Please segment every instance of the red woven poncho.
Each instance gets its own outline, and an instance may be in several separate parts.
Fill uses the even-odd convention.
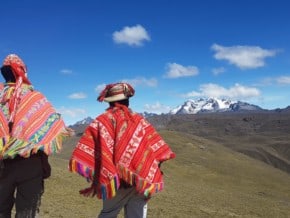
[[[135,186],[137,191],[149,197],[154,193],[161,191],[163,188],[163,182],[162,173],[159,168],[159,164],[164,161],[175,157],[175,155],[169,147],[161,137],[155,130],[151,124],[146,121],[143,117],[136,113],[133,113],[126,108],[122,107],[110,108],[104,113],[96,118],[86,129],[73,152],[70,160],[69,167],[70,171],[75,172],[86,178],[93,183],[93,185],[97,191],[97,197],[101,199],[112,198],[119,187],[120,179]]]
[[[32,154],[40,150],[44,152],[48,155],[60,152],[64,138],[68,136],[72,133],[65,125],[63,120],[43,94],[37,91],[33,90],[32,86],[25,84],[22,85],[17,103],[13,119],[13,128],[9,132],[9,118],[11,114],[9,110],[11,104],[14,104],[14,99],[11,100],[15,89],[15,85],[3,85],[1,82],[0,87],[0,103],[1,101],[0,110],[0,159],[12,159],[17,155],[27,158]]]

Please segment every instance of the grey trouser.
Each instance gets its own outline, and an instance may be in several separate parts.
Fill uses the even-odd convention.
[[[98,217],[99,218],[117,218],[118,215],[122,208],[124,208],[124,217],[127,218],[146,218],[147,212],[147,200],[145,196],[140,194],[136,191],[134,187],[130,187],[128,188],[120,188],[117,192],[115,197],[111,199],[105,200],[103,202],[103,208]]]

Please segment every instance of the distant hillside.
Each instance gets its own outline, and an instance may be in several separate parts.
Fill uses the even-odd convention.
[[[174,115],[163,115],[151,116],[147,119],[152,123],[177,155],[175,159],[161,165],[164,173],[165,185],[164,191],[153,196],[148,205],[148,217],[169,218],[173,217],[180,218],[204,217],[202,218],[220,217],[224,218],[241,217],[286,218],[290,217],[290,174],[289,170],[290,150],[290,107],[272,111],[265,111],[210,113]],[[70,173],[67,168],[69,159],[73,149],[87,125],[83,123],[71,127],[76,129],[76,135],[66,141],[61,153],[50,158],[52,166],[52,176],[45,182],[45,190],[40,213],[42,218],[60,217],[67,218],[80,218],[95,217],[101,208],[102,202],[94,198],[86,198],[79,195],[78,191],[89,186],[85,179],[78,175]],[[119,218],[125,217],[121,214]]]
[[[159,130],[160,133],[169,144],[177,156],[173,160],[163,163],[161,167],[164,174],[165,187],[163,191],[154,195],[148,202],[148,218],[217,218],[231,218],[235,217],[256,218],[286,218],[290,217],[290,175],[269,165],[226,147],[222,144],[209,139],[205,134],[203,138],[195,135],[190,131]],[[40,213],[40,218],[85,218],[96,217],[102,206],[102,201],[95,198],[79,196],[79,190],[89,186],[85,179],[78,175],[69,172],[67,168],[68,164],[67,153],[62,152],[60,155],[51,157],[50,162],[52,166],[52,176],[45,183],[45,190],[41,204]],[[198,123],[204,123],[200,131],[205,131],[204,126],[211,125],[212,118],[202,117],[194,121]],[[171,122],[186,128],[192,125],[193,116],[189,116],[190,122],[184,126],[174,120]],[[66,144],[65,149],[73,148],[73,144]],[[233,142],[238,146],[240,141],[236,137]],[[123,218],[123,212],[117,218]],[[181,120],[178,115],[177,120]]]
[[[229,112],[209,113],[185,114],[169,115],[171,114],[155,115],[150,114],[147,118],[158,130],[167,130],[181,132],[209,139],[222,144],[234,150],[264,162],[274,167],[284,171],[290,174],[290,107],[274,110],[256,110]],[[90,123],[91,119],[85,118],[87,122],[81,121],[71,127],[76,130],[76,136],[69,140],[68,144],[75,144],[77,139],[83,132],[85,127]],[[69,157],[72,148],[65,148],[62,155]]]
[[[222,144],[234,150],[242,153],[271,165],[290,174],[290,110],[287,108],[283,110],[243,112],[243,113],[232,112],[204,114],[182,115],[166,115],[150,117],[148,119],[154,126],[160,130],[165,129],[173,131],[183,132],[209,139]]]

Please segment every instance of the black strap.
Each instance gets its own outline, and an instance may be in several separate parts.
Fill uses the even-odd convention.
[[[9,122],[8,125],[9,129],[9,133],[13,132],[12,131],[13,125],[14,123],[13,122]]]

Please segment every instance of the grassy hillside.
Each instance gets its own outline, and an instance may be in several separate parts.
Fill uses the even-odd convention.
[[[271,218],[276,217],[290,217],[290,175],[269,165],[228,148],[219,143],[207,139],[183,132],[169,131],[160,131],[177,155],[176,159],[166,162],[162,166],[165,176],[165,189],[151,198],[148,205],[148,217],[157,218],[167,218],[212,217],[267,217]],[[46,181],[45,186],[46,190],[42,200],[41,211],[41,218],[63,217],[64,218],[85,218],[96,217],[100,210],[102,205],[101,201],[95,198],[87,198],[83,197],[78,194],[79,190],[88,186],[87,182],[81,177],[76,174],[71,173],[67,170],[68,158],[74,144],[67,144],[63,153],[55,156],[50,159],[52,167],[52,176]]]
[[[212,140],[230,148],[230,149],[237,151],[264,162],[270,165],[280,169],[290,174],[290,111],[286,110],[284,111],[275,111],[236,113],[216,113],[172,116],[158,116],[150,118],[151,123],[160,129],[166,129],[174,131],[183,132]]]

